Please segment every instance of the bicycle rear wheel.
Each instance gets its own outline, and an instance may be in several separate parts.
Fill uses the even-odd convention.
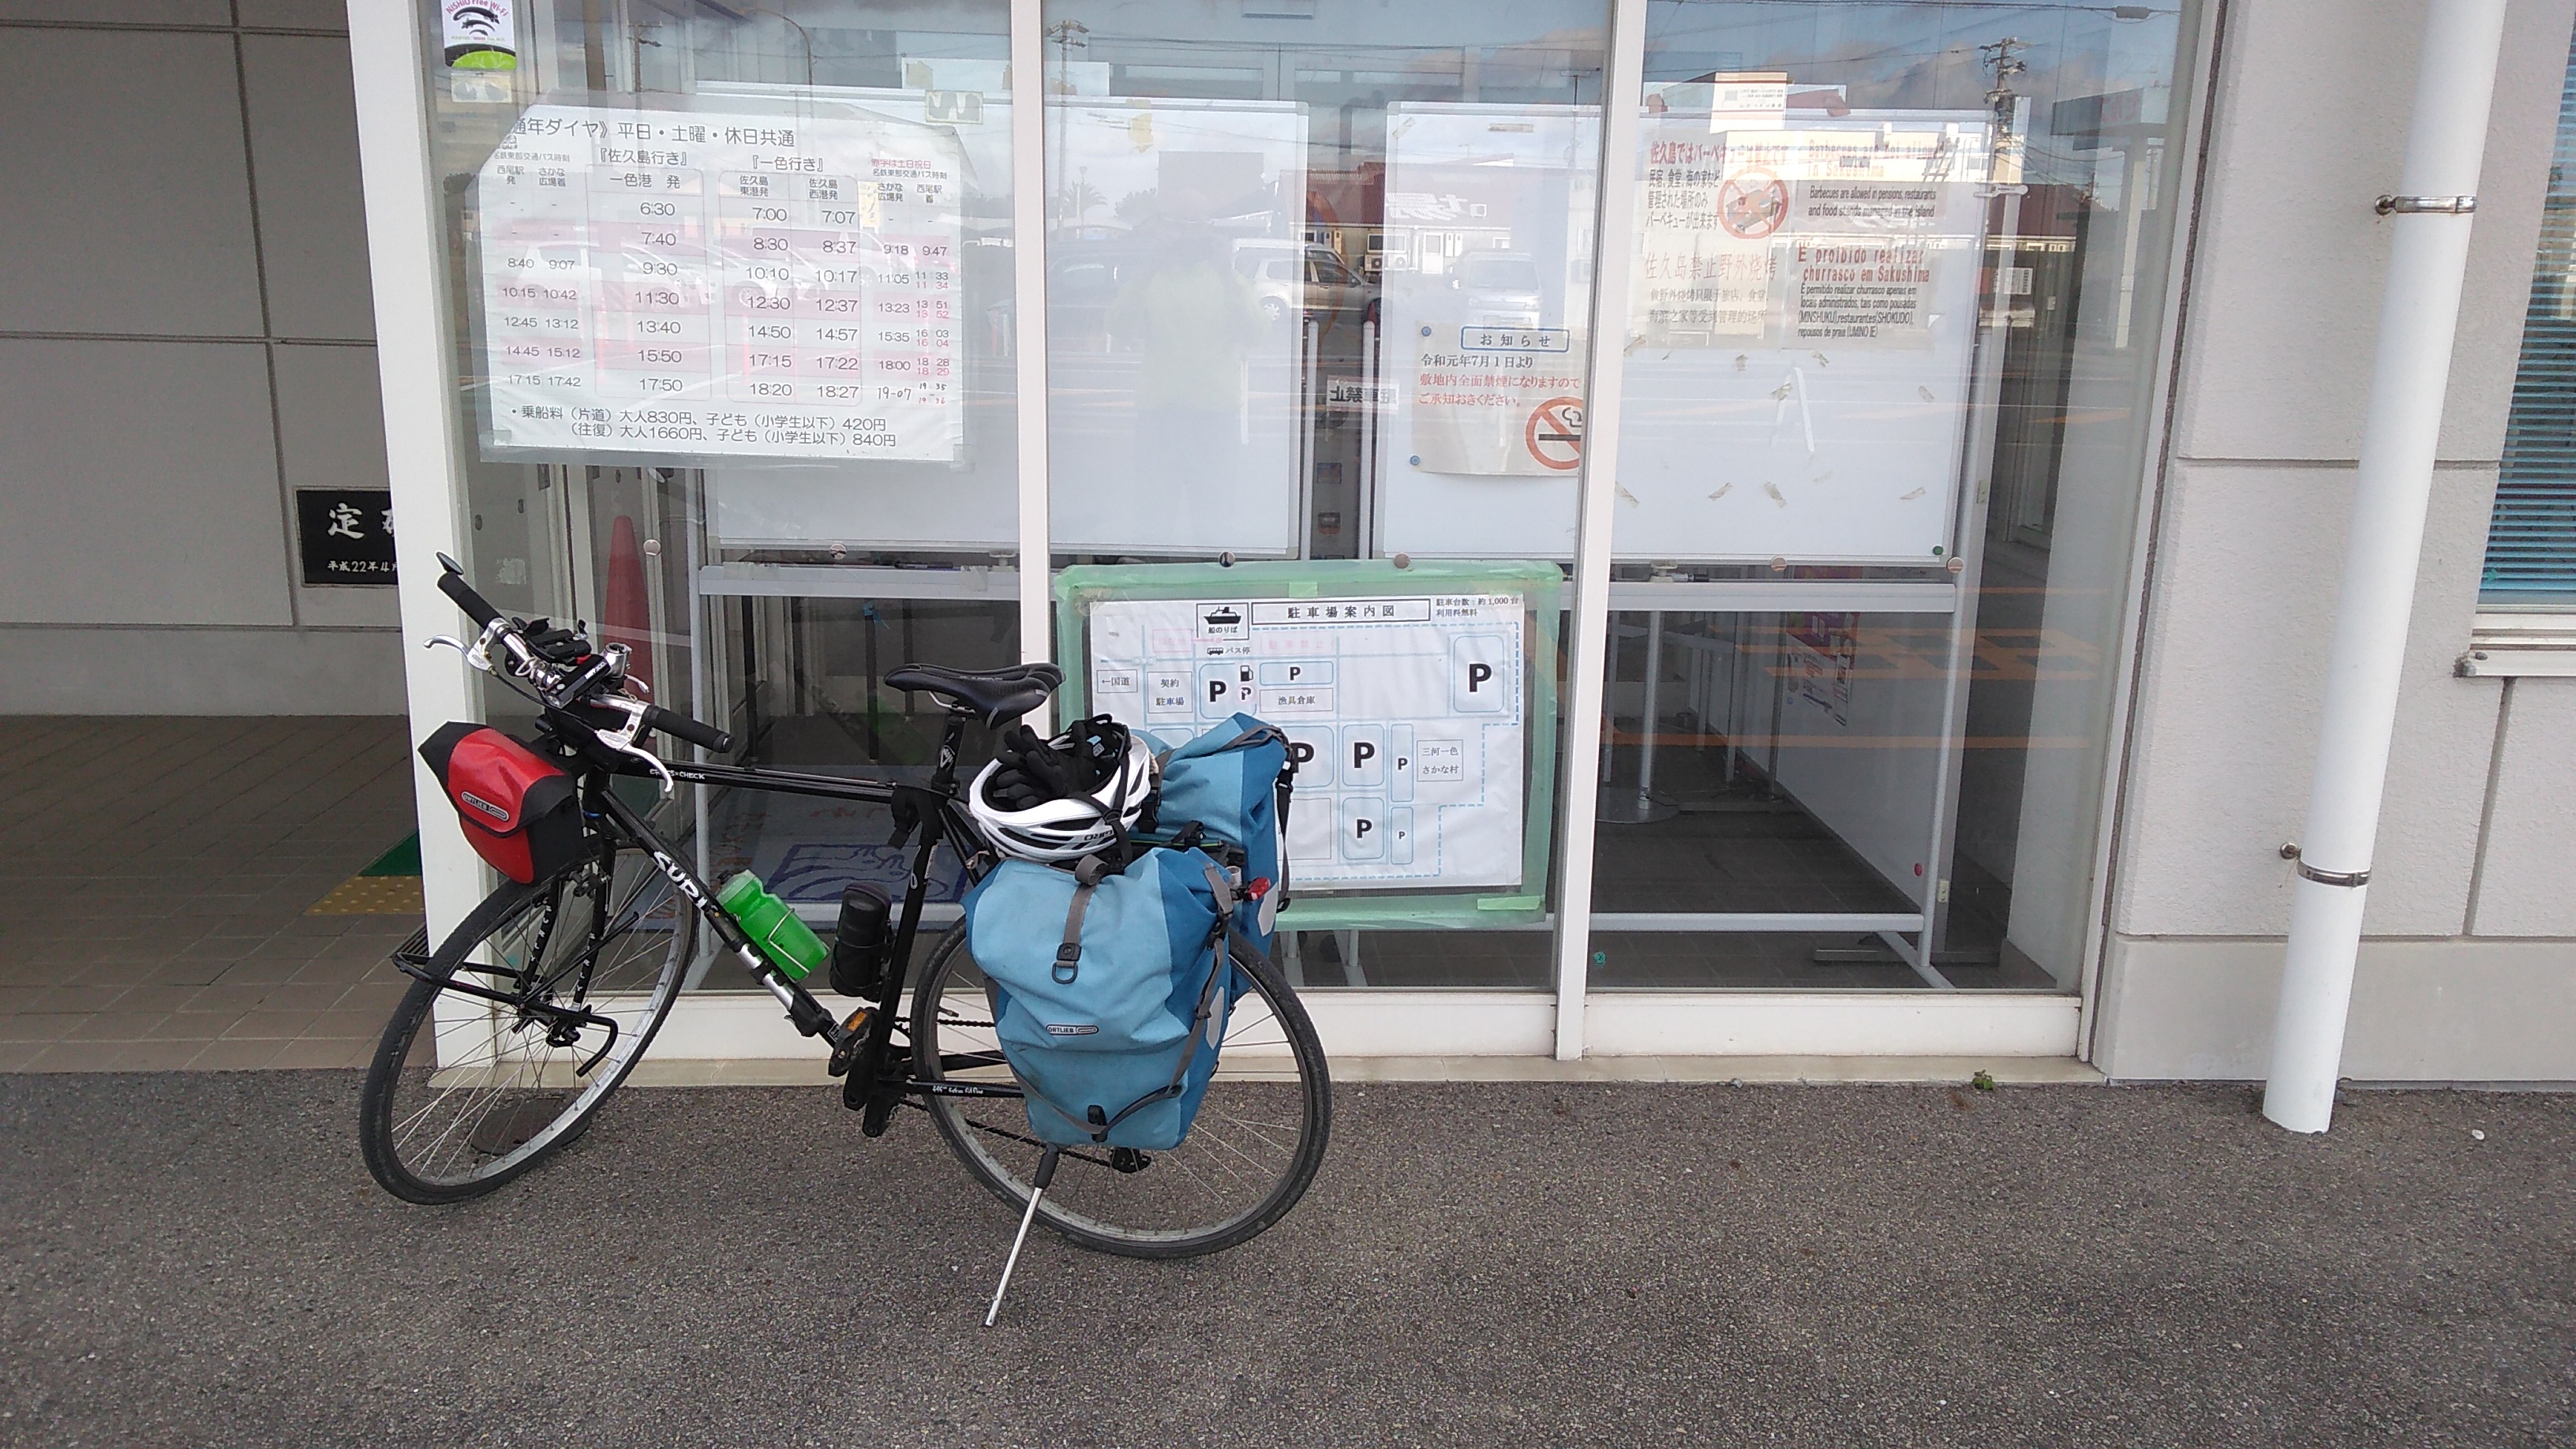
[[[1230,1012],[1219,1069],[1185,1142],[1168,1151],[1068,1147],[1039,1208],[1038,1220],[1084,1247],[1129,1257],[1176,1258],[1212,1253],[1238,1244],[1272,1226],[1294,1206],[1314,1178],[1330,1132],[1330,1086],[1324,1053],[1303,1007],[1270,962],[1237,948],[1233,961],[1251,985]],[[916,1075],[931,1080],[1007,1083],[1013,1079],[999,1047],[985,981],[967,949],[962,923],[940,940],[914,993],[911,1037]],[[926,1104],[945,1142],[980,1182],[1017,1210],[1025,1207],[1043,1146],[1029,1132],[1024,1108],[1016,1099],[934,1096]]]
[[[534,886],[507,885],[483,902],[425,964],[433,979],[416,982],[390,1020],[364,1087],[360,1139],[370,1172],[393,1195],[418,1203],[450,1203],[492,1191],[575,1139],[640,1058],[671,1007],[694,946],[696,916],[644,852],[622,849]],[[448,982],[468,983],[518,998],[512,1006],[442,988]],[[534,1009],[539,1004],[588,1014],[582,1021]]]

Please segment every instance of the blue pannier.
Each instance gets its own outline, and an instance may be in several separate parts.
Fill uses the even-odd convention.
[[[1241,849],[1245,856],[1243,893],[1235,913],[1235,928],[1268,953],[1277,910],[1285,904],[1289,886],[1285,831],[1294,775],[1290,744],[1284,732],[1249,715],[1238,713],[1217,726],[1162,753],[1156,829],[1167,836],[1195,822],[1211,837]]]
[[[1223,925],[1235,906],[1235,890],[1224,869],[1198,849],[1146,849],[1122,872],[1091,856],[1069,870],[1020,860],[1001,862],[966,895],[968,950],[987,978],[1001,1048],[1024,1089],[1031,1131],[1046,1143],[1170,1149],[1184,1140],[1214,1071],[1231,1001],[1240,994]]]

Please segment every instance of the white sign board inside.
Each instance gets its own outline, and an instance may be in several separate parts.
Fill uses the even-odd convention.
[[[862,112],[755,114],[545,104],[527,109],[480,170],[482,353],[489,389],[485,450],[500,459],[560,453],[733,458],[954,460],[963,438],[956,374],[962,152],[951,134]]]
[[[1393,415],[1378,433],[1382,549],[1438,556],[1571,557],[1583,430],[1590,260],[1599,128],[1594,107],[1401,103],[1389,107],[1382,347]]]
[[[1525,757],[1524,597],[1515,593],[1407,597],[1113,600],[1090,612],[1091,706],[1177,743],[1242,711],[1282,727],[1300,760],[1289,824],[1292,878],[1302,887],[1428,889],[1518,886],[1522,879]]]
[[[1048,112],[1052,221],[1064,231],[1048,240],[1049,350],[1055,386],[1048,413],[1052,532],[1057,549],[1070,552],[1294,555],[1301,535],[1301,290],[1266,279],[1265,268],[1301,257],[1306,194],[1307,118],[1297,103],[1137,98],[1113,103],[1051,102]]]
[[[1951,540],[1970,387],[1992,152],[1985,112],[1792,112],[1762,128],[1711,131],[1711,117],[1672,112],[1647,119],[1614,550],[1622,557],[1938,562]]]

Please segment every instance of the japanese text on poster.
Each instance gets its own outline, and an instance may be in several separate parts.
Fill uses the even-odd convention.
[[[1687,119],[1650,126],[1634,302],[1643,345],[1662,347],[1791,346],[1830,342],[1842,348],[1929,349],[1944,273],[1972,274],[1983,223],[1975,188],[1989,179],[1989,132],[1984,124],[1951,118],[1833,122],[1820,117],[1765,129],[1710,133]]]
[[[963,442],[957,384],[961,153],[945,132],[855,112],[819,117],[541,105],[526,110],[481,169],[483,352],[490,393],[486,448],[505,457],[541,450],[817,460],[952,460]]]

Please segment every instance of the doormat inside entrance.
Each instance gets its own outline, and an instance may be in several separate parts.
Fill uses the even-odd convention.
[[[422,873],[420,835],[415,831],[382,854],[373,862],[358,873],[360,877],[419,877]]]

